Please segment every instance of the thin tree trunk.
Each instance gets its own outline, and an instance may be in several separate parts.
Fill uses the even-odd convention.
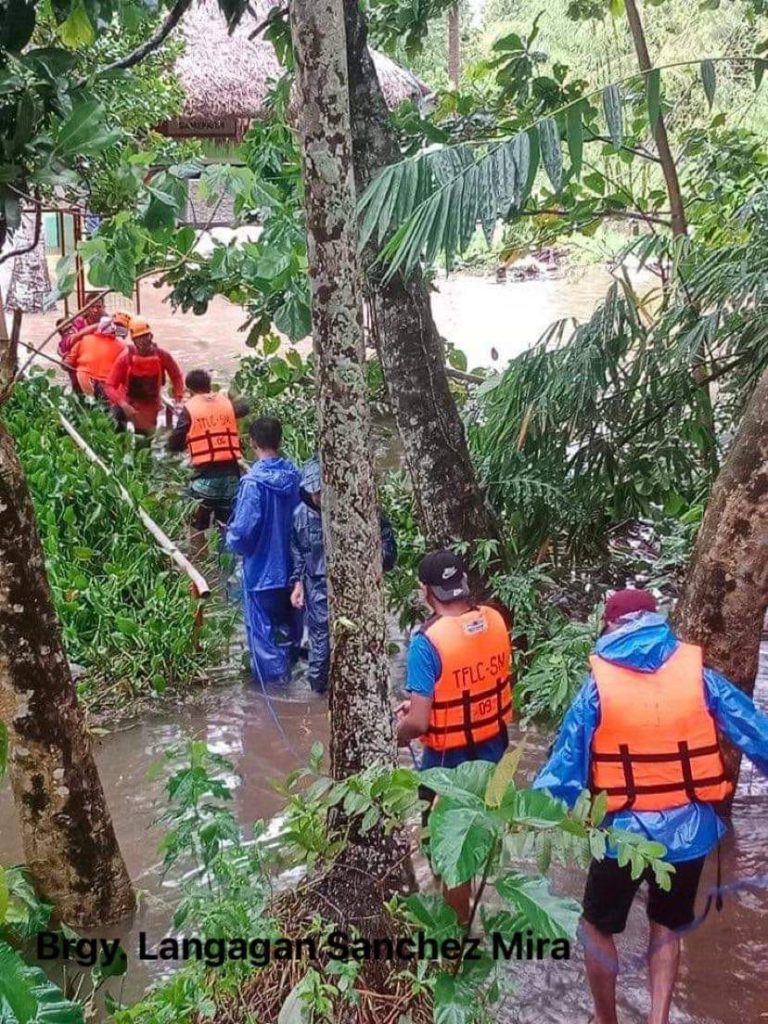
[[[501,530],[477,482],[461,419],[449,387],[443,343],[433,320],[428,288],[419,274],[405,281],[399,274],[385,282],[375,245],[369,245],[363,253],[372,334],[383,368],[390,404],[402,441],[423,531],[432,545],[441,546],[458,539],[471,545],[479,539],[496,539],[501,546]],[[355,177],[359,192],[386,166],[400,160],[400,152],[367,44],[367,26],[358,0],[344,0],[346,22]],[[475,572],[472,580],[478,595],[486,592],[485,581]]]
[[[706,664],[720,671],[748,695],[752,695],[758,666],[760,637],[768,598],[768,370],[756,387],[715,482],[693,553],[683,591],[675,613],[675,624],[683,639],[704,646]],[[740,757],[737,751],[728,749],[727,760],[732,776],[737,777]]]
[[[458,1],[448,10],[448,74],[450,82],[455,89],[459,89],[461,70],[461,45],[460,22],[460,11]]]
[[[389,688],[379,522],[372,465],[371,420],[366,388],[362,296],[357,250],[356,207],[349,114],[343,0],[294,0],[290,10],[301,100],[300,129],[303,143],[305,194],[314,353],[316,357],[320,420],[320,453],[323,475],[323,529],[328,575],[333,653],[330,678],[331,764],[333,777],[342,778],[377,763],[394,765],[396,755]]]
[[[678,177],[676,164],[670,147],[663,115],[659,114],[654,131],[654,135],[667,189],[671,215],[672,231],[675,236],[687,234],[687,220]],[[625,0],[626,12],[640,69],[644,72],[650,71],[652,66],[641,16],[635,0]]]
[[[41,896],[53,902],[57,915],[70,926],[90,928],[124,919],[135,907],[134,893],[116,839],[76,695],[51,598],[31,498],[10,435],[0,421],[0,619],[0,719],[8,729],[10,744],[9,774],[20,824],[26,863]]]

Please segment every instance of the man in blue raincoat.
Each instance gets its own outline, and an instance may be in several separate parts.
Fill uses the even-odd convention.
[[[643,880],[648,884],[647,912],[650,923],[648,954],[651,1001],[649,1024],[667,1024],[680,958],[680,933],[695,922],[694,905],[704,860],[727,830],[713,806],[730,788],[724,774],[717,735],[718,729],[768,776],[768,717],[718,672],[702,665],[700,648],[679,642],[665,619],[658,614],[653,596],[642,590],[625,590],[613,594],[606,603],[603,634],[597,641],[590,674],[567,713],[549,759],[533,784],[572,806],[584,788],[607,794],[609,812],[604,824],[634,832],[667,848],[666,859],[675,866],[670,891],[661,890],[650,872],[633,882],[629,865],[620,868],[615,850],[590,866],[584,898],[582,929],[587,973],[595,1007],[595,1024],[617,1024],[615,992],[619,961],[613,936],[623,931],[631,904]]]
[[[251,423],[250,436],[258,460],[240,482],[233,512],[227,527],[226,544],[228,550],[243,557],[243,583],[244,613],[253,678],[263,683],[286,680],[290,677],[291,662],[298,644],[296,611],[291,607],[289,585],[290,563],[289,539],[292,515],[299,499],[300,474],[294,464],[280,455],[282,432],[280,420],[263,416]]]
[[[328,596],[321,513],[322,476],[319,459],[315,457],[303,466],[301,485],[301,500],[294,513],[291,531],[291,602],[295,609],[306,609],[309,646],[308,679],[312,690],[320,695],[327,690],[330,661],[330,643],[328,613]],[[396,559],[396,543],[391,524],[380,515],[383,569],[387,572],[394,567]]]

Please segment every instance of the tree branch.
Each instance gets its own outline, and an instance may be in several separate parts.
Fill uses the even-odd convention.
[[[289,12],[287,5],[270,9],[269,13],[249,34],[249,41],[253,41],[270,26],[272,22],[287,16]],[[249,10],[253,13],[249,5]]]
[[[181,19],[191,5],[192,0],[177,0],[166,19],[156,32],[127,56],[119,59],[101,69],[99,75],[113,71],[130,68],[139,63],[151,53],[160,47]]]

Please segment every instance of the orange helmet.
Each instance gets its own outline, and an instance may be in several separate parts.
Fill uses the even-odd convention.
[[[132,317],[126,312],[119,311],[114,313],[112,319],[114,323],[127,329],[130,329]]]
[[[138,319],[130,319],[129,328],[132,338],[134,338],[152,333],[149,323],[147,321]]]

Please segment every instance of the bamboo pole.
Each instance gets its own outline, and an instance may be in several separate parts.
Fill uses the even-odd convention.
[[[72,439],[93,463],[99,466],[106,475],[115,481],[123,499],[136,514],[164,552],[191,580],[199,596],[203,598],[210,595],[210,589],[204,577],[181,552],[171,539],[135,500],[107,465],[88,444],[75,428],[60,411],[56,410],[63,427]]]

